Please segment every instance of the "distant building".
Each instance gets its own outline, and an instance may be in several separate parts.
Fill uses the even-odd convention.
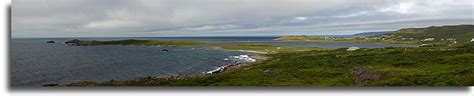
[[[470,42],[474,42],[474,38],[473,37],[470,41]]]
[[[425,39],[421,41],[434,41],[436,39],[434,38],[425,38]]]
[[[345,50],[347,51],[354,51],[360,49],[359,47],[349,47],[349,48]]]

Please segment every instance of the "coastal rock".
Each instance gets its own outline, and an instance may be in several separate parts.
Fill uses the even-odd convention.
[[[76,39],[71,40],[67,41],[64,43],[71,46],[89,46],[94,45],[93,42],[95,41],[84,41]]]
[[[46,43],[55,43],[55,41],[49,40],[51,41],[46,41]]]
[[[221,66],[223,67],[219,67],[213,70],[212,70],[204,73],[209,74],[213,74],[222,72],[227,66]]]
[[[254,62],[257,60],[253,58],[250,57],[252,56],[246,55],[239,55],[235,56],[231,56],[228,58],[237,62]]]
[[[266,69],[262,71],[264,75],[269,76],[274,76],[279,74],[279,72],[268,69]]]
[[[269,75],[273,72],[271,70],[267,69],[263,71],[263,74],[265,75]]]
[[[209,74],[222,73],[220,72],[233,71],[238,70],[256,62],[260,61],[260,62],[265,60],[269,58],[261,56],[255,55],[238,55],[236,56],[231,56],[228,58],[224,58],[227,60],[236,60],[234,64],[229,65],[225,66],[222,66],[210,71],[204,72],[203,73]]]
[[[73,40],[66,41],[65,44],[73,46],[80,46],[81,44],[80,43],[81,41],[77,39],[73,39]]]

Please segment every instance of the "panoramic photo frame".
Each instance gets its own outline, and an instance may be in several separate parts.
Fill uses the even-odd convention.
[[[245,87],[316,87],[320,88],[361,86],[382,87],[443,87],[447,90],[474,85],[474,33],[473,2],[469,0],[394,0],[390,1],[368,0],[257,0],[202,0],[198,1],[180,0],[46,0],[14,0],[11,7],[11,33],[8,70],[8,86],[14,90],[29,89],[57,88],[144,87],[160,88],[173,87]]]

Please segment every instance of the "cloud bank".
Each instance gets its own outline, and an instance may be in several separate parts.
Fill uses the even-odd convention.
[[[129,36],[136,37],[171,36],[257,36],[280,35],[333,35],[352,34],[361,32],[395,30],[400,28],[411,27],[422,27],[434,25],[469,24],[474,24],[474,5],[472,0],[14,0],[12,6],[12,37],[125,37]]]

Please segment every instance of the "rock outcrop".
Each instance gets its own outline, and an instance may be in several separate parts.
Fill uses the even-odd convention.
[[[365,84],[367,83],[381,80],[383,75],[385,75],[384,73],[380,72],[373,72],[369,71],[369,68],[365,67],[356,67],[351,70],[352,74],[354,74],[355,75],[354,80],[355,83],[360,84]]]
[[[89,46],[94,45],[94,41],[84,41],[76,39],[74,39],[72,40],[66,41],[65,44],[72,46]]]
[[[46,43],[55,43],[55,41],[49,40],[51,41],[46,41]]]

